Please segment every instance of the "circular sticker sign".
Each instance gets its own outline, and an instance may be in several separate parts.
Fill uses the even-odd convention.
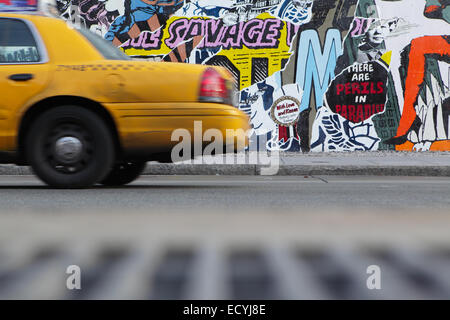
[[[271,108],[271,118],[278,124],[284,126],[292,126],[298,121],[300,113],[300,102],[295,98],[288,96],[284,96],[286,97],[282,97],[275,101]]]

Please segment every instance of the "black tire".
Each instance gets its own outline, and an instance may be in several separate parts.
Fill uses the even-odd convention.
[[[141,174],[144,170],[146,166],[146,162],[126,162],[119,164],[115,165],[111,171],[100,183],[101,184],[107,186],[119,186],[128,184],[137,179]]]
[[[49,186],[59,188],[84,188],[89,187],[101,180],[109,173],[115,161],[114,142],[110,131],[103,119],[93,112],[80,106],[59,106],[46,111],[35,119],[27,134],[25,142],[25,150],[26,156],[35,174]]]

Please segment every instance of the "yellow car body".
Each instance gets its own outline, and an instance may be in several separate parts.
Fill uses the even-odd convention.
[[[11,19],[22,21],[30,28],[36,41],[40,58],[39,62],[14,63],[0,62],[0,162],[9,163],[28,164],[24,142],[26,131],[41,112],[59,105],[79,105],[85,108],[91,108],[107,122],[116,140],[116,156],[118,160],[140,157],[151,161],[152,155],[168,153],[178,141],[171,141],[172,132],[178,128],[188,129],[194,137],[194,121],[202,121],[203,132],[211,128],[219,129],[225,138],[226,129],[249,129],[249,117],[230,103],[200,102],[199,95],[201,78],[208,66],[173,63],[107,59],[98,49],[79,32],[62,20],[44,15],[5,14],[0,14],[0,20]],[[229,88],[233,80],[230,73],[223,68],[213,67],[225,80]],[[243,140],[247,146],[247,135],[240,135],[237,140]],[[13,76],[19,79],[10,80]],[[31,75],[32,79],[25,79]]]

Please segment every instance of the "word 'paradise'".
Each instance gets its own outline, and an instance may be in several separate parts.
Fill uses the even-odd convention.
[[[372,115],[380,113],[384,111],[384,104],[370,104],[346,105],[335,105],[335,112],[339,114],[350,121],[354,123],[358,123],[363,121],[371,117]]]

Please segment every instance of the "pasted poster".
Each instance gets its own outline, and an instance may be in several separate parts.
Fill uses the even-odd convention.
[[[265,148],[292,151],[414,150],[450,150],[450,92],[449,88],[450,8],[448,0],[186,0],[58,0],[58,8],[63,18],[84,26],[97,33],[134,58],[223,66],[231,72],[240,91],[239,108],[248,113],[251,119],[253,139],[264,136],[267,143]]]

